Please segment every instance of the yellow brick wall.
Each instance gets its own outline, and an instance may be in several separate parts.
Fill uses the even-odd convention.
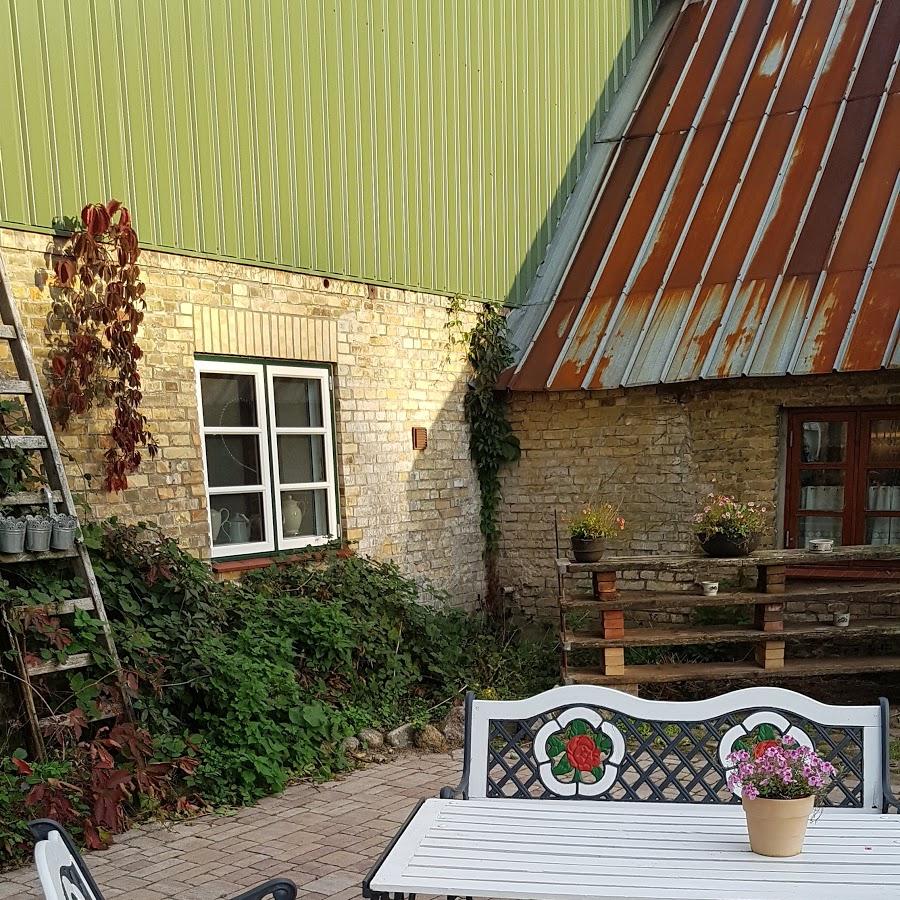
[[[689,521],[703,497],[714,489],[771,505],[770,545],[776,533],[776,508],[782,477],[782,411],[784,407],[835,406],[900,403],[900,372],[748,380],[607,392],[515,393],[510,395],[510,416],[522,448],[521,461],[503,470],[501,584],[511,588],[528,613],[554,610],[556,590],[554,512],[557,518],[562,549],[568,547],[567,522],[586,501],[609,499],[621,503],[628,525],[621,539],[609,542],[610,552],[693,552],[696,548]],[[631,588],[671,589],[679,580],[692,582],[693,578],[648,570],[632,574]]]
[[[145,462],[122,496],[102,493],[102,455],[109,418],[107,409],[76,421],[61,443],[71,456],[68,467],[72,488],[86,500],[93,515],[152,521],[178,537],[183,546],[207,556],[209,540],[193,367],[195,353],[226,353],[334,363],[339,483],[343,532],[365,555],[396,561],[403,570],[449,592],[455,604],[473,606],[484,588],[477,481],[470,463],[463,409],[466,371],[459,353],[448,354],[447,297],[177,255],[146,252],[140,257],[149,303],[141,335],[146,413],[161,448],[159,459]],[[48,264],[46,236],[0,229],[0,245],[17,302],[27,324],[35,356],[46,361],[46,324],[52,298],[40,275]],[[427,450],[412,451],[411,427],[428,427]]]

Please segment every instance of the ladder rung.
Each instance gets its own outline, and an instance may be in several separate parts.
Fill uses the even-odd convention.
[[[74,548],[66,550],[51,550],[40,552],[25,552],[17,554],[8,554],[0,553],[0,564],[13,564],[39,561],[45,561],[51,559],[60,559],[76,557],[78,553],[77,549]]]
[[[108,702],[103,704],[98,715],[90,719],[90,724],[117,717],[123,714],[123,710],[120,704]],[[64,713],[50,716],[38,719],[38,726],[42,729],[48,729],[68,726],[70,722],[70,713]]]
[[[19,492],[6,495],[0,498],[0,507],[5,506],[46,506],[46,498],[44,494],[37,492]],[[53,491],[52,497],[55,504],[62,504],[63,500],[62,493],[58,491]]]
[[[32,386],[26,381],[18,379],[6,379],[0,379],[0,394],[7,395],[30,395],[32,392]]]
[[[48,448],[48,442],[46,437],[41,435],[0,435],[0,448],[7,449],[42,450]]]
[[[78,610],[94,610],[94,600],[88,597],[65,600],[36,605],[17,605],[10,608],[10,616],[14,618],[23,618],[28,612],[39,610],[49,615],[66,615]]]
[[[0,339],[15,340],[17,337],[15,327],[11,325],[0,324]]]
[[[92,657],[90,653],[81,653],[79,654],[74,654],[61,663],[53,661],[44,661],[27,667],[29,676],[40,676],[73,669],[83,668],[92,664]]]

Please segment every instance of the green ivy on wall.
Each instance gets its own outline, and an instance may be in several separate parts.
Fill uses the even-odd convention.
[[[509,342],[506,318],[502,308],[492,304],[482,303],[471,331],[463,332],[461,326],[461,312],[464,299],[458,296],[451,299],[448,315],[451,345],[462,342],[466,344],[466,358],[472,371],[464,403],[465,416],[469,429],[470,454],[476,468],[481,497],[480,528],[485,540],[485,555],[488,566],[488,609],[496,608],[496,556],[500,535],[498,513],[501,496],[499,472],[503,464],[516,461],[520,455],[520,446],[507,417],[506,396],[496,388],[500,374],[513,363],[513,348]]]

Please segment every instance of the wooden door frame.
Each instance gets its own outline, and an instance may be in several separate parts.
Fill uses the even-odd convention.
[[[863,430],[862,424],[880,415],[900,416],[900,405],[879,404],[867,406],[837,406],[783,407],[787,422],[787,443],[782,544],[796,547],[799,492],[798,476],[801,464],[799,457],[802,444],[801,421],[815,419],[819,421],[847,421],[847,448],[844,461],[840,466],[844,471],[844,508],[842,514],[842,542],[846,544],[859,544],[865,541],[866,483],[865,470],[861,463],[868,458],[870,434],[868,428]],[[821,464],[822,468],[836,468],[837,464]]]

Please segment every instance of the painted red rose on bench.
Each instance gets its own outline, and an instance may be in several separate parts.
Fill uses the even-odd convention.
[[[779,747],[781,742],[776,739],[766,739],[768,740],[763,740],[755,744],[753,748],[753,756],[756,760],[763,756],[767,749]]]
[[[593,737],[585,734],[570,738],[566,744],[566,755],[569,762],[576,770],[583,772],[589,772],[601,766],[604,758],[597,746]]]

